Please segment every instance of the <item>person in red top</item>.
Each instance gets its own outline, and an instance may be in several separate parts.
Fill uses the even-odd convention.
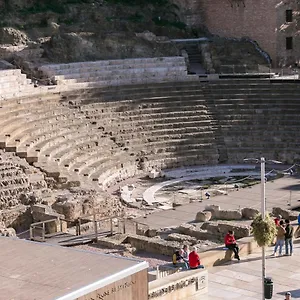
[[[281,215],[277,215],[279,216],[275,218],[274,221],[276,226],[279,226],[280,224],[280,220],[281,222],[282,216]]]
[[[226,248],[233,251],[234,253],[234,258],[240,260],[239,253],[239,248],[237,244],[234,236],[234,232],[230,230],[229,230],[225,237],[224,241],[225,243]]]
[[[201,266],[200,258],[197,252],[197,248],[195,247],[192,248],[194,249],[190,252],[189,257],[189,263],[190,269],[194,269],[203,268],[205,267],[202,265]]]

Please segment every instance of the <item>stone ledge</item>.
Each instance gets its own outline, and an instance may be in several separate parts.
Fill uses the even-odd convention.
[[[232,260],[232,255],[228,254],[228,253],[224,247],[224,246],[203,252],[200,255],[201,263],[207,268],[215,266],[221,265]],[[247,237],[240,239],[237,241],[240,248],[240,256],[242,257],[246,256],[250,254],[256,249],[258,248],[258,246],[253,237]]]
[[[148,299],[166,300],[185,299],[199,299],[198,296],[208,292],[208,274],[207,270],[199,269],[197,270],[188,270],[173,274],[150,282],[149,285]]]

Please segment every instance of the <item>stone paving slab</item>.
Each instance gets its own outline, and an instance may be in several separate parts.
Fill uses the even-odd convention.
[[[261,299],[262,288],[261,253],[260,248],[258,251],[241,260],[240,262],[231,262],[226,265],[215,267],[209,269],[209,276],[208,295],[200,300],[225,300],[230,299],[257,300]],[[274,287],[273,300],[283,300],[285,292],[290,291],[292,295],[292,299],[296,299],[300,298],[300,244],[294,244],[294,256],[270,257],[273,251],[273,247],[268,247],[266,253],[267,257],[266,264],[266,276],[271,277],[274,283]]]
[[[136,221],[147,224],[152,228],[158,228],[174,226],[179,226],[180,224],[190,222],[194,220],[197,212],[205,209],[205,206],[211,204],[220,205],[222,209],[237,209],[245,207],[250,207],[260,209],[261,205],[261,185],[258,184],[250,188],[239,189],[238,191],[229,192],[228,195],[220,195],[212,197],[208,200],[204,198],[203,202],[196,202],[176,207],[175,210],[159,211],[147,216],[147,218],[138,218]],[[279,206],[285,210],[291,207],[287,205],[291,201],[292,206],[300,204],[300,182],[299,178],[291,176],[286,176],[282,178],[272,181],[266,183],[266,202],[267,208],[270,212],[274,206]],[[201,197],[200,190],[199,192],[199,201]]]

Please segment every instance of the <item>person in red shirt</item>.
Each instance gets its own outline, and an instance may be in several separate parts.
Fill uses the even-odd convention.
[[[276,226],[279,226],[280,224],[280,220],[281,222],[282,216],[281,215],[277,215],[279,216],[275,218],[274,221]]]
[[[204,268],[203,264],[202,266],[201,263],[200,258],[197,252],[197,248],[195,247],[192,248],[194,249],[190,252],[189,257],[189,263],[190,269],[193,269]]]
[[[225,243],[226,248],[233,251],[234,253],[234,258],[240,260],[239,253],[239,248],[237,244],[234,236],[234,232],[230,230],[229,230],[225,237],[224,241]]]

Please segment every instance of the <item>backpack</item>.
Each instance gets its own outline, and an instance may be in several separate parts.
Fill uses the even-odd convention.
[[[176,250],[173,255],[172,258],[173,265],[176,265],[178,261],[182,259],[181,255],[180,254],[179,250]]]

